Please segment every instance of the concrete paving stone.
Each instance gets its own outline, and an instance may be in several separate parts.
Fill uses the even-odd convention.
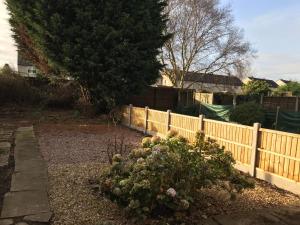
[[[36,160],[32,159],[34,160],[26,160],[22,161],[18,160],[15,161],[15,172],[25,172],[29,173],[29,172],[34,170],[38,170],[42,171],[47,170],[46,163],[42,160]]]
[[[47,193],[46,191],[23,191],[21,192],[11,192],[7,193],[4,197],[3,208],[1,214],[1,218],[9,218],[20,217],[30,215],[34,215],[42,213],[49,213],[50,211],[48,198]]]
[[[14,223],[15,222],[11,219],[3,219],[5,220],[0,220],[0,225],[13,225]]]
[[[52,213],[48,212],[50,213],[43,213],[35,215],[32,215],[24,217],[24,221],[33,222],[44,223],[48,223],[50,220],[52,216]]]
[[[10,149],[11,147],[11,143],[9,142],[0,142],[0,150],[3,149]]]
[[[21,173],[23,172],[18,173],[14,173],[12,176],[11,187],[10,191],[12,192],[21,191],[40,190],[47,190],[47,175],[45,171],[36,171],[36,170],[29,173]]]
[[[5,154],[0,154],[0,167],[3,167],[8,166],[9,162],[9,153]]]
[[[16,132],[20,132],[33,131],[33,126],[28,126],[30,127],[19,127],[16,131]]]
[[[40,152],[39,152],[37,147],[29,149],[23,148],[23,150],[16,150],[16,148],[14,154],[15,160],[16,162],[21,161],[27,160],[31,160],[35,159],[38,160],[42,160],[42,156]]]

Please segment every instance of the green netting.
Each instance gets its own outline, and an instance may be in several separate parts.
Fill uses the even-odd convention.
[[[200,114],[202,114],[206,116],[206,118],[218,120],[223,121],[230,121],[229,116],[230,118],[230,113],[233,107],[232,105],[217,105],[203,104],[202,102],[200,109]]]
[[[300,133],[300,112],[279,112],[278,117],[278,122],[276,127],[276,112],[267,112],[266,115],[266,122],[264,125],[265,127],[270,128],[271,128],[283,131],[296,133]]]
[[[294,112],[280,112],[279,115],[278,122],[278,126],[277,128],[281,130],[286,131],[300,133],[300,113]]]
[[[266,119],[264,125],[263,123],[263,127],[280,130],[283,131],[296,133],[300,133],[300,112],[280,112],[279,111],[277,127],[276,124],[276,112],[266,112]],[[202,104],[200,108],[200,114],[203,114],[207,118],[216,120],[229,122],[230,113],[233,108],[233,106],[229,105],[218,105]]]

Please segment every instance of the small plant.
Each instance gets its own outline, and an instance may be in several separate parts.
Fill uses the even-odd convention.
[[[231,121],[239,123],[245,125],[251,126],[255,123],[259,123],[263,124],[265,121],[265,113],[261,105],[258,104],[254,102],[248,102],[250,103],[245,103],[237,106],[231,113],[230,118]]]
[[[120,123],[122,119],[122,115],[121,111],[119,107],[116,107],[110,111],[108,116],[110,121],[112,121],[115,126],[119,124]]]
[[[113,158],[119,156],[122,157],[129,153],[128,152],[130,148],[130,145],[126,144],[125,141],[125,137],[123,136],[120,137],[122,138],[118,138],[117,135],[115,135],[113,140],[109,139],[107,143],[106,153],[107,153],[108,160],[111,165],[113,164]]]
[[[225,151],[212,140],[205,141],[203,135],[197,134],[196,142],[190,145],[184,137],[177,136],[175,132],[170,132],[165,140],[157,137],[151,138],[144,138],[140,147],[132,150],[127,160],[120,154],[112,156],[112,165],[101,176],[100,182],[101,192],[120,205],[130,215],[143,218],[155,215],[165,216],[179,211],[184,212],[188,211],[194,203],[197,196],[201,193],[201,189],[216,186],[229,192],[233,195],[245,188],[254,186],[254,185],[234,169],[233,165],[234,161],[230,153]]]

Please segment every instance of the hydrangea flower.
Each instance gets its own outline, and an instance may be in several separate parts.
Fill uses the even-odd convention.
[[[161,140],[162,139],[158,136],[155,136],[151,138],[151,142],[154,144],[159,144]]]
[[[185,210],[187,210],[190,206],[189,202],[186,200],[184,199],[183,198],[180,202],[181,207]]]
[[[122,193],[121,189],[119,188],[114,188],[113,192],[116,196],[120,196]]]
[[[173,137],[177,136],[178,133],[176,131],[172,130],[170,130],[167,134],[167,138],[169,139]]]
[[[114,155],[112,160],[114,161],[112,162],[121,162],[122,160],[123,159],[121,154],[116,154],[117,155]]]
[[[169,188],[166,192],[167,195],[174,198],[175,197],[177,193],[175,189],[173,188]]]
[[[143,138],[142,142],[142,146],[145,147],[149,147],[151,144],[151,138],[150,137],[146,137],[144,138]]]

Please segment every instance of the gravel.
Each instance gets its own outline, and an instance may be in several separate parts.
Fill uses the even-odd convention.
[[[37,135],[39,138],[39,143],[43,156],[49,165],[56,164],[73,164],[95,162],[106,163],[108,159],[106,151],[108,142],[110,140],[114,140],[114,137],[120,138],[124,136],[126,144],[137,145],[141,142],[142,136],[140,133],[135,132],[123,127],[116,127],[98,124],[99,125],[73,124],[68,125],[48,124],[44,124],[37,127]]]
[[[107,160],[106,151],[106,146],[107,140],[114,136],[125,136],[127,142],[137,146],[143,136],[141,134],[122,127],[108,127],[105,125],[65,124],[66,125],[50,124],[44,124],[36,127],[39,143],[44,157],[48,163],[49,173],[49,184],[50,203],[54,216],[52,225],[103,225],[103,222],[111,221],[115,225],[132,224],[123,214],[121,210],[112,202],[96,194],[93,190],[89,181],[97,179]],[[223,202],[214,190],[205,191],[206,194],[199,201],[200,208],[193,211],[191,219],[199,220],[213,215],[242,213],[257,210],[269,208],[278,208],[285,205],[291,205],[300,204],[299,197],[287,192],[278,189],[264,182],[256,181],[256,185],[255,189],[246,190],[233,202]],[[149,224],[153,223],[149,220]]]

